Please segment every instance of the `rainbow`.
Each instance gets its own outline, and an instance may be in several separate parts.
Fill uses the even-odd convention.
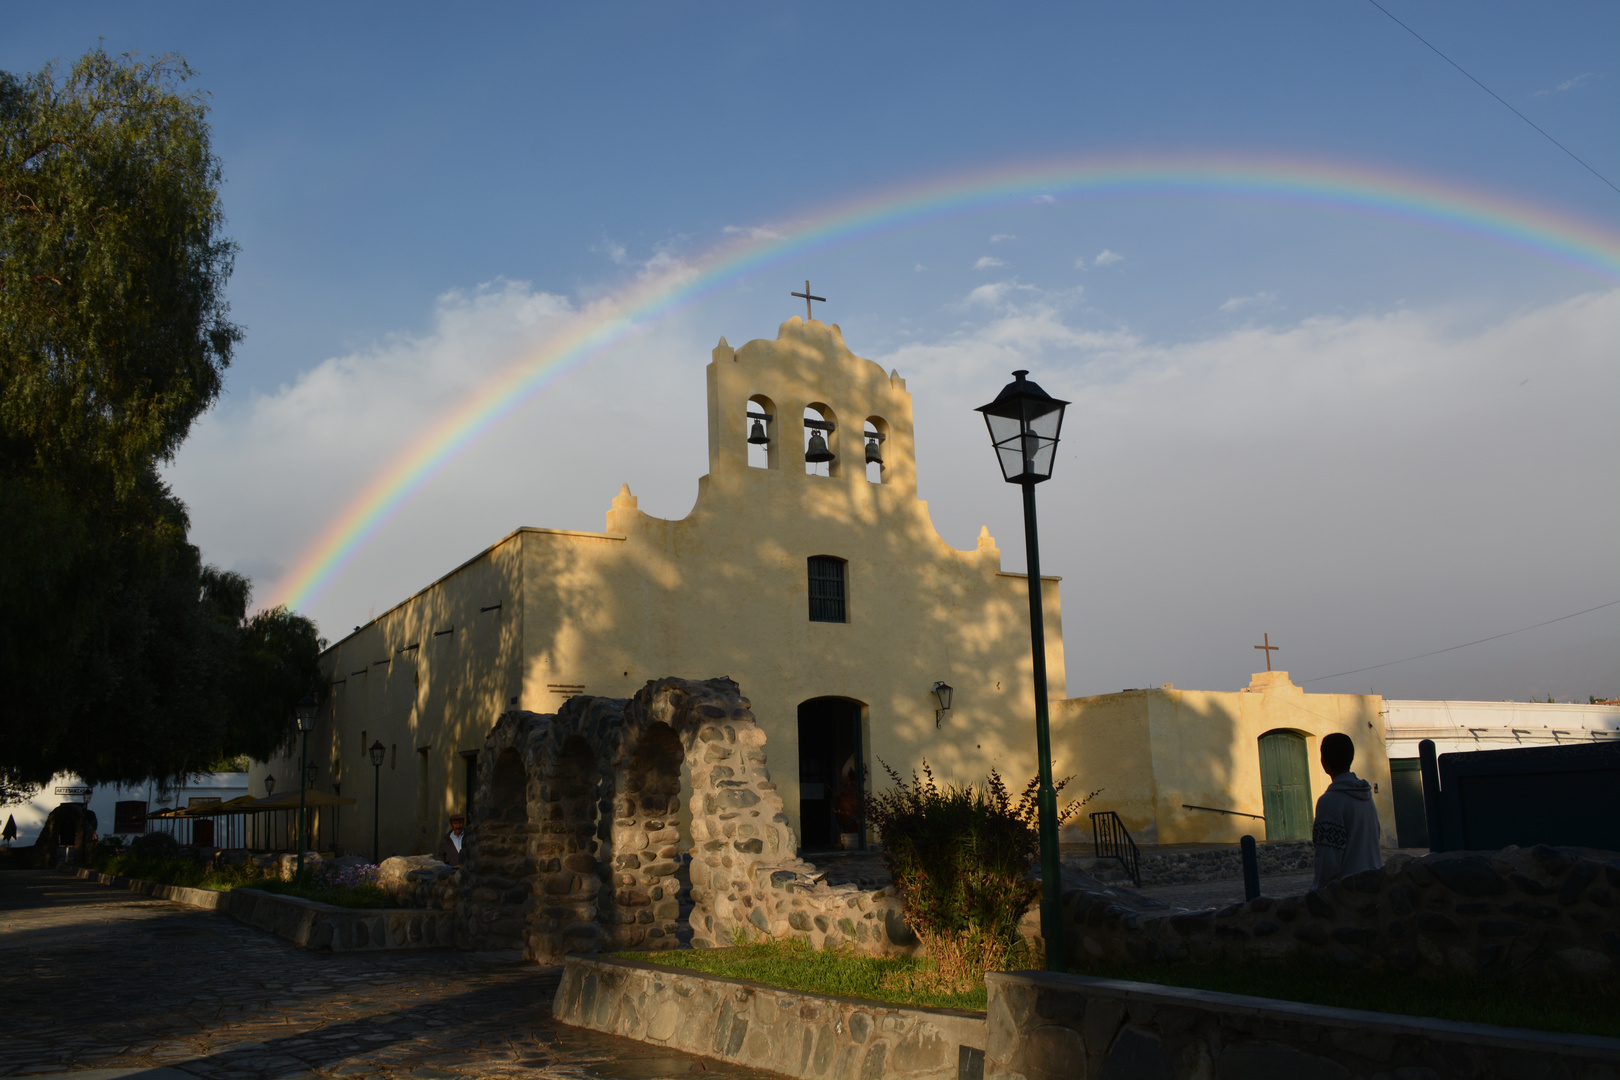
[[[401,507],[450,461],[525,402],[569,371],[686,307],[759,272],[813,252],[945,218],[1021,204],[1123,196],[1217,197],[1365,214],[1468,235],[1557,261],[1607,280],[1620,280],[1620,232],[1522,202],[1440,181],[1331,162],[1201,155],[1133,156],[1012,165],[900,187],[835,203],[776,230],[763,230],[722,245],[666,276],[636,282],[581,311],[570,328],[497,376],[441,416],[393,465],[372,479],[343,512],[331,520],[283,578],[274,602],[304,609]]]

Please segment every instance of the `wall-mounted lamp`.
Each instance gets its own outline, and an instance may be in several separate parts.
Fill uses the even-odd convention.
[[[264,781],[266,793],[266,797],[272,797],[276,782],[274,775],[267,775]]]
[[[943,713],[951,708],[952,703],[953,689],[950,685],[941,681],[936,681],[931,690],[939,705],[936,711],[936,729],[941,726]]]

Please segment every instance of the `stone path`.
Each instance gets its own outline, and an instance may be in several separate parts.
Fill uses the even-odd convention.
[[[701,1075],[742,1080],[764,1080],[773,1075],[555,1024],[550,1002],[561,969],[521,963],[510,955],[451,951],[335,954],[308,951],[219,915],[46,871],[0,871],[0,1000],[6,1033],[0,1041],[0,1076],[168,1068],[201,1080],[365,1079],[465,1080],[524,1076],[536,1080],[643,1080]]]

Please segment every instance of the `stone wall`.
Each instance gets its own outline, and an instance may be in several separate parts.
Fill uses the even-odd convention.
[[[1299,897],[1257,899],[1218,910],[1172,913],[1134,907],[1127,897],[1103,890],[1076,890],[1065,893],[1066,945],[1073,964],[1175,960],[1198,962],[1314,958],[1344,966],[1422,975],[1461,974],[1508,969],[1527,979],[1609,979],[1620,959],[1620,862],[1611,855],[1538,847],[1494,852],[1433,854],[1417,859],[1397,853],[1381,869],[1358,874]]]
[[[1311,1080],[1438,1080],[1464,1077],[1481,1080],[1557,1077],[1612,1080],[1620,1073],[1620,1039],[1529,1031],[1310,1005],[1181,988],[1039,972],[988,972],[988,1001],[985,1076],[1005,1080],[1051,1080],[1094,1077],[1106,1080],[1244,1080],[1260,1078]]]
[[[877,1080],[888,1077],[910,1080],[977,1080],[983,1074],[985,1022],[983,1014],[955,1010],[905,1007],[865,1000],[821,996],[695,972],[626,961],[569,957],[552,1005],[557,1021],[808,1080]]]
[[[806,940],[816,946],[845,944],[880,954],[909,953],[919,948],[893,891],[829,885],[815,867],[796,856],[797,841],[767,767],[764,735],[736,684],[726,679],[697,682],[671,678],[650,682],[631,700],[573,697],[555,715],[509,712],[495,724],[481,753],[455,914],[458,941],[471,948],[520,946],[527,958],[552,961],[570,953],[676,947],[681,928],[679,803],[683,763],[691,774],[691,945],[712,947],[765,938]]]

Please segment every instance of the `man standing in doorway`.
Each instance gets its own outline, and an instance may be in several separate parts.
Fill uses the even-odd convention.
[[[1333,781],[1317,802],[1313,829],[1315,886],[1320,887],[1340,878],[1382,866],[1379,822],[1371,796],[1371,785],[1350,771],[1355,752],[1352,740],[1343,733],[1332,733],[1322,739],[1320,753],[1321,766]]]
[[[434,857],[452,867],[460,867],[464,833],[464,818],[456,814],[449,819],[449,832],[440,839]]]

